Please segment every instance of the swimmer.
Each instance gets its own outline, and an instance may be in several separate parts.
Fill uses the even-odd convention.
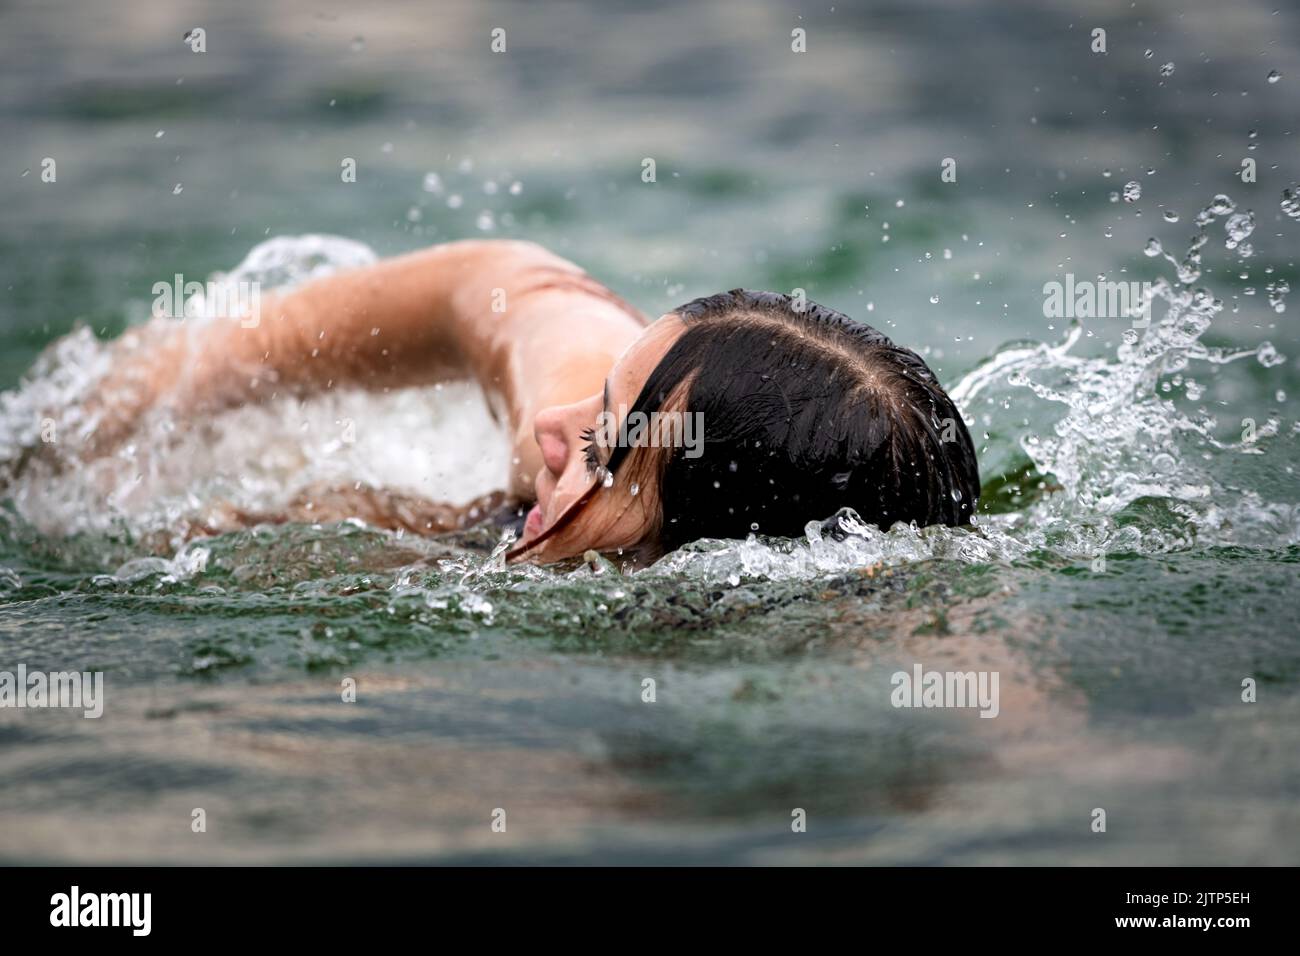
[[[451,242],[261,296],[259,313],[197,322],[159,319],[123,334],[84,420],[94,423],[77,455],[83,460],[109,454],[130,436],[149,407],[165,404],[187,421],[277,396],[305,397],[346,386],[381,391],[460,380],[478,382],[510,435],[512,467],[505,490],[526,517],[510,559],[547,563],[597,551],[645,563],[696,539],[802,535],[805,525],[848,507],[874,525],[968,525],[980,490],[973,444],[956,408],[922,358],[874,329],[830,309],[779,294],[738,290],[697,299],[651,321],[573,264],[531,242],[469,240]],[[366,519],[384,522],[371,500]]]

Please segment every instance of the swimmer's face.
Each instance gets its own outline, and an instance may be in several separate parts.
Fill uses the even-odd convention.
[[[568,524],[526,554],[529,560],[549,562],[580,555],[586,551],[611,552],[633,548],[643,541],[655,517],[659,501],[652,487],[634,488],[629,480],[616,480],[607,485],[604,466],[611,454],[608,438],[617,427],[620,410],[632,407],[647,379],[685,328],[681,318],[669,313],[650,325],[613,365],[603,391],[571,404],[546,408],[537,414],[533,426],[544,464],[535,481],[537,503],[529,513],[519,547],[526,546],[548,531],[585,496],[597,489]]]

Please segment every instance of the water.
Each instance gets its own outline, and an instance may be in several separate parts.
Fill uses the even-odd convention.
[[[23,151],[0,179],[0,488],[0,669],[103,669],[109,692],[104,718],[0,709],[0,858],[9,861],[546,861],[980,863],[1298,863],[1300,768],[1300,502],[1297,469],[1296,176],[1291,11],[1201,4],[1185,17],[1104,8],[1112,48],[1103,62],[1088,52],[1088,17],[996,5],[935,4],[807,15],[812,70],[788,50],[789,16],[776,6],[609,8],[596,23],[579,8],[439,6],[437,24],[418,3],[379,14],[302,8],[281,20],[251,3],[228,4],[200,56],[174,42],[186,29],[144,2],[120,23],[83,11],[83,30],[61,31],[49,2],[0,12],[0,121]],[[49,419],[60,434],[88,425],[79,412],[108,359],[102,340],[148,315],[152,284],[175,274],[283,284],[441,239],[482,234],[533,237],[573,258],[650,313],[733,285],[804,290],[924,351],[966,414],[986,482],[975,528],[878,531],[846,515],[793,541],[700,542],[634,574],[603,561],[562,568],[505,567],[495,531],[430,538],[326,521],[203,534],[233,508],[272,508],[314,488],[365,484],[463,503],[494,487],[507,467],[505,443],[476,393],[462,385],[241,409],[197,428],[160,410],[118,459],[54,472],[48,447],[13,473]],[[890,675],[913,666],[1000,673],[1000,715],[893,708]],[[1043,284],[1074,278],[1151,282],[1151,317],[1046,318]],[[512,35],[509,59],[489,60],[486,35],[498,15]],[[940,159],[957,153],[958,183],[940,182]],[[58,183],[39,183],[41,157],[59,159]],[[342,156],[358,158],[358,183],[338,181]],[[1243,156],[1258,159],[1257,183],[1235,176]],[[808,833],[790,833],[792,808],[808,811]],[[640,182],[644,157],[657,157],[658,183]],[[1242,703],[1242,679],[1257,681],[1257,703]],[[1107,810],[1107,833],[1089,830],[1096,807]],[[191,832],[193,809],[206,810],[208,832]],[[507,810],[507,833],[490,830],[494,809]]]

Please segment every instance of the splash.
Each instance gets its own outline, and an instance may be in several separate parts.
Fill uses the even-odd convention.
[[[1242,457],[1264,455],[1281,428],[1279,418],[1258,416],[1253,405],[1231,419],[1204,399],[1224,366],[1254,357],[1265,369],[1286,361],[1270,342],[1237,351],[1205,345],[1203,338],[1225,304],[1208,289],[1194,284],[1202,277],[1204,252],[1214,224],[1224,217],[1225,247],[1243,261],[1254,253],[1246,239],[1254,231],[1254,214],[1237,212],[1232,198],[1221,194],[1195,216],[1196,231],[1183,258],[1175,259],[1153,238],[1146,247],[1148,256],[1161,256],[1171,265],[1173,281],[1163,276],[1150,284],[1147,295],[1165,311],[1144,330],[1126,329],[1113,357],[1085,357],[1073,353],[1085,330],[1077,321],[1058,345],[1008,346],[952,388],[952,397],[987,435],[1018,414],[1025,424],[1008,446],[1021,452],[1039,478],[1050,478],[1056,488],[1023,514],[1040,525],[1104,522],[1145,500],[1155,502],[1203,543],[1250,543],[1258,531],[1267,535],[1253,543],[1289,544],[1297,540],[1298,512],[1295,503],[1265,501],[1256,490],[1234,484],[1231,477]],[[1025,402],[1026,391],[1039,401]]]
[[[1225,303],[1199,282],[1214,225],[1223,219],[1223,247],[1240,262],[1251,258],[1255,216],[1221,193],[1194,217],[1196,230],[1182,259],[1167,254],[1158,239],[1149,240],[1145,252],[1168,262],[1172,276],[1159,278],[1148,286],[1154,314],[1148,327],[1126,329],[1112,355],[1078,355],[1086,328],[1076,319],[1060,343],[1013,343],[1001,349],[949,389],[973,434],[984,438],[979,458],[986,482],[983,506],[972,529],[896,527],[886,532],[866,525],[851,511],[808,526],[804,538],[793,542],[717,542],[671,555],[661,564],[680,573],[701,574],[734,583],[747,577],[810,579],[848,569],[936,560],[972,564],[1018,563],[1038,556],[1068,561],[1119,553],[1153,554],[1212,546],[1283,547],[1300,542],[1300,511],[1290,464],[1271,477],[1260,463],[1280,441],[1294,441],[1296,428],[1284,435],[1279,413],[1260,414],[1253,404],[1230,417],[1206,400],[1227,365],[1254,359],[1266,370],[1287,361],[1269,341],[1240,351],[1208,346],[1203,340]],[[1279,279],[1270,284],[1272,309],[1281,312],[1288,285]],[[1293,189],[1283,194],[1282,212],[1298,206]]]
[[[837,574],[929,561],[977,565],[1074,561],[1112,552],[1159,553],[1215,545],[1279,547],[1300,542],[1300,506],[1275,491],[1294,482],[1284,474],[1271,487],[1242,463],[1266,461],[1273,445],[1293,438],[1276,414],[1256,415],[1247,434],[1207,397],[1226,367],[1254,358],[1265,370],[1286,361],[1269,342],[1235,352],[1202,341],[1225,304],[1200,282],[1214,226],[1222,221],[1224,249],[1242,263],[1251,257],[1255,217],[1221,194],[1195,216],[1195,235],[1180,259],[1153,238],[1144,251],[1168,264],[1170,275],[1151,282],[1147,295],[1164,312],[1145,329],[1127,328],[1111,355],[1080,355],[1086,329],[1076,321],[1058,343],[1013,343],[999,350],[950,389],[977,440],[986,484],[979,514],[972,528],[873,528],[850,511],[808,524],[804,537],[792,540],[700,541],[635,574],[638,578],[736,586],[746,580],[813,581]],[[125,529],[133,536],[176,527],[215,500],[266,510],[313,483],[363,483],[460,503],[501,485],[508,445],[474,388],[450,385],[380,396],[346,393],[225,412],[201,432],[180,432],[164,413],[154,417],[120,456],[69,471],[8,474],[7,496],[20,519],[50,535]],[[615,591],[631,570],[604,559],[566,570],[505,566],[503,541],[492,554],[426,555],[390,582],[396,604],[493,620],[493,593],[607,580]],[[78,409],[110,362],[107,347],[83,328],[50,346],[19,390],[0,395],[0,462],[11,463],[41,440],[41,425],[53,416],[60,428],[87,429]],[[281,287],[375,260],[373,252],[359,243],[321,235],[263,242],[219,281]],[[119,569],[117,579],[204,580],[207,553],[174,539],[175,558],[130,558]],[[340,437],[343,422],[360,423],[353,443]],[[1270,288],[1282,302],[1286,283],[1275,279]],[[1288,190],[1281,211],[1296,203]]]
[[[272,512],[308,487],[374,487],[461,505],[501,485],[508,469],[508,444],[477,389],[461,382],[382,394],[336,390],[306,401],[288,398],[222,413],[199,428],[184,428],[165,406],[149,412],[134,437],[116,455],[86,463],[60,454],[59,436],[74,435],[73,447],[96,426],[86,402],[112,363],[112,347],[83,326],[47,347],[18,390],[0,393],[0,498],[8,498],[19,519],[49,535],[119,532],[135,537],[173,531],[173,546],[180,546],[187,523],[214,506]],[[212,286],[257,282],[266,290],[291,287],[324,275],[377,261],[374,252],[361,243],[330,236],[277,237],[257,245],[235,269],[212,276]],[[202,291],[185,301],[186,320],[153,320],[206,322]]]

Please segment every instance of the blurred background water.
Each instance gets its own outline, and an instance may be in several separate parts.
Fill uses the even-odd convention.
[[[1300,225],[1279,203],[1296,181],[1300,12],[1277,2],[724,3],[110,2],[0,1],[0,438],[32,428],[29,399],[57,377],[20,381],[43,349],[80,326],[105,339],[147,315],[154,282],[228,271],[266,238],[330,233],[386,255],[465,236],[528,237],[567,255],[651,315],[724,288],[800,289],[915,346],[963,400],[987,480],[982,531],[700,546],[647,573],[505,570],[485,555],[495,536],[431,542],[341,525],[276,527],[159,548],[155,532],[212,489],[198,476],[233,456],[245,472],[359,474],[435,496],[473,463],[495,468],[480,409],[431,394],[346,406],[373,426],[365,450],[340,460],[326,440],[342,405],[283,409],[227,422],[201,445],[152,447],[191,470],[138,493],[130,515],[62,486],[11,489],[0,527],[0,668],[104,669],[110,697],[98,722],[57,711],[0,711],[0,860],[13,861],[269,861],[1073,863],[1292,863],[1300,862],[1296,428],[1299,344],[1294,311],[1272,308],[1265,286],[1295,282]],[[1012,340],[1060,344],[1069,323],[1043,316],[1043,284],[1064,277],[1176,281],[1169,262],[1143,253],[1151,237],[1181,258],[1199,211],[1221,192],[1255,215],[1249,259],[1225,248],[1222,217],[1210,224],[1199,285],[1223,304],[1185,343],[1172,326],[1201,312],[1177,302],[1150,381],[1115,384],[1143,361],[1124,344],[1125,319],[1086,320],[1070,353],[1086,366],[1044,353],[987,382],[970,372]],[[928,668],[999,670],[1001,715],[891,708],[889,675],[918,661]],[[1244,418],[1262,426],[1258,444],[1239,443]],[[83,332],[68,362],[99,354]],[[204,54],[181,40],[195,26],[207,31]],[[357,679],[357,703],[340,702],[340,680]],[[191,833],[192,808],[208,811],[208,833]],[[808,811],[808,833],[790,832],[794,807]],[[1258,703],[1240,701],[1245,677],[1258,681]],[[340,181],[342,158],[357,160],[357,182]],[[1107,809],[1107,833],[1090,832],[1095,807]],[[1093,28],[1107,30],[1107,53],[1091,52]],[[490,52],[493,28],[506,29],[507,52]],[[1257,182],[1237,177],[1245,157],[1257,160]],[[496,807],[508,811],[506,834],[489,829]],[[807,53],[791,52],[793,29],[807,30]],[[957,182],[940,181],[943,159],[957,160]],[[43,158],[57,160],[57,182],[41,180]]]

